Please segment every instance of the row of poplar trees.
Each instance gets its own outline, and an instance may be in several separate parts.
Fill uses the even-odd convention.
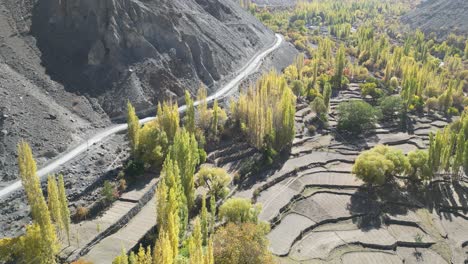
[[[180,257],[179,248],[183,241],[188,244],[190,263],[210,264],[214,263],[213,256],[213,244],[211,238],[208,238],[208,226],[215,226],[211,220],[215,218],[208,214],[204,198],[200,217],[195,220],[192,235],[186,239],[186,232],[189,220],[189,212],[194,208],[195,192],[195,182],[194,177],[197,166],[204,161],[206,154],[198,142],[196,134],[199,130],[203,131],[210,130],[216,134],[218,127],[219,108],[216,101],[211,111],[206,101],[206,90],[200,89],[198,108],[195,110],[195,103],[187,92],[186,97],[186,107],[185,126],[181,128],[178,105],[166,102],[158,106],[157,116],[155,120],[146,124],[142,127],[132,105],[128,102],[128,132],[130,143],[134,158],[142,159],[147,166],[158,166],[162,163],[161,177],[158,185],[156,201],[157,205],[157,214],[156,218],[158,233],[158,237],[152,254],[150,248],[141,248],[137,254],[132,252],[128,255],[124,252],[114,260],[114,264],[139,263],[172,264]],[[212,197],[212,208],[214,208],[214,197]]]
[[[26,142],[22,141],[18,145],[18,162],[20,175],[30,209],[33,222],[27,226],[25,235],[15,238],[6,238],[0,240],[0,261],[9,261],[13,260],[17,263],[27,263],[50,264],[56,263],[56,257],[61,247],[59,237],[66,236],[70,243],[70,216],[64,183],[63,176],[59,174],[58,183],[55,176],[49,176],[47,187],[48,199],[46,200],[42,192],[40,180],[37,174],[37,167],[30,147]]]
[[[451,175],[453,179],[458,179],[462,170],[466,173],[468,173],[468,116],[467,112],[464,112],[459,120],[446,127],[443,131],[438,131],[435,135],[431,133],[430,138],[429,154],[428,161],[429,171],[437,175],[438,173]]]
[[[237,103],[231,102],[231,110],[233,117],[237,122],[251,144],[260,149],[267,143],[278,152],[290,146],[295,133],[294,126],[294,119],[296,103],[296,97],[290,89],[284,76],[273,71],[262,76],[258,81],[255,86],[251,86],[248,91],[241,94]]]

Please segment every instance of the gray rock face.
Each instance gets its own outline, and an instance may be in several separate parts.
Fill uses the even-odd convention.
[[[127,98],[135,103],[139,109],[147,108],[164,99],[180,97],[187,88],[194,94],[201,82],[214,90],[221,79],[236,70],[257,52],[273,41],[275,35],[231,0],[44,0],[38,2],[34,12],[32,29],[42,53],[45,64],[52,76],[59,79],[71,89],[87,93],[98,98],[105,111],[113,117],[123,112]]]
[[[413,28],[419,28],[424,32],[428,34],[432,32],[436,33],[438,37],[442,38],[447,37],[449,33],[453,32],[461,35],[468,33],[468,1],[464,0],[428,0],[422,2],[419,6],[402,17],[402,21],[408,24]]]

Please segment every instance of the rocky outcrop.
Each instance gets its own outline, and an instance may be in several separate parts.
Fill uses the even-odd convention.
[[[428,34],[433,32],[437,34],[437,36],[442,38],[447,37],[449,33],[454,33],[463,35],[468,33],[468,1],[464,0],[429,0],[425,1],[402,17],[403,22],[410,25],[413,28],[418,28]]]
[[[33,15],[32,33],[37,39],[45,64],[52,75],[67,84],[68,89],[84,92],[98,98],[105,111],[112,116],[120,115],[128,99],[135,103],[139,109],[149,108],[160,100],[180,97],[187,88],[194,94],[200,82],[214,90],[222,78],[235,71],[258,51],[272,42],[275,35],[249,14],[240,8],[237,3],[228,0],[44,0],[38,2]]]

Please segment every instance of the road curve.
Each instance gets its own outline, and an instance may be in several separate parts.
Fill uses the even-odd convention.
[[[58,158],[48,164],[37,172],[38,176],[42,180],[48,175],[81,153],[87,150],[89,146],[99,142],[112,135],[127,129],[127,124],[118,124],[110,127],[100,132],[73,148],[64,153]],[[279,47],[284,40],[282,36],[276,33],[275,41],[271,47],[251,59],[244,67],[240,69],[236,77],[234,78],[223,87],[214,93],[214,94],[207,97],[207,101],[212,101],[216,99],[220,99],[230,94],[243,79],[258,69],[263,59],[268,55]],[[20,180],[14,182],[10,185],[0,190],[0,198],[4,198],[6,196],[22,187]],[[144,124],[155,119],[155,116],[140,119],[140,124]],[[185,112],[187,106],[183,105],[178,108],[179,112]],[[194,106],[200,104],[200,101],[195,101]]]

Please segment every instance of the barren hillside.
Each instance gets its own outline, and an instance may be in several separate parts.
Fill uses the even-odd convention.
[[[0,115],[0,178],[4,183],[15,179],[16,156],[16,144],[22,137],[30,142],[40,165],[54,157],[71,145],[83,140],[84,135],[109,124],[110,118],[122,115],[127,100],[131,100],[139,110],[154,109],[157,102],[169,98],[178,98],[188,88],[193,94],[202,82],[212,90],[217,88],[222,80],[242,67],[253,55],[273,42],[275,35],[235,3],[229,0],[169,0],[153,1],[121,0],[27,0],[23,1],[5,0],[0,2]]]
[[[463,35],[468,33],[468,1],[464,0],[428,0],[423,2],[417,7],[402,18],[403,22],[408,24],[413,28],[419,28],[426,33],[435,32],[440,37],[445,37],[452,32]]]

